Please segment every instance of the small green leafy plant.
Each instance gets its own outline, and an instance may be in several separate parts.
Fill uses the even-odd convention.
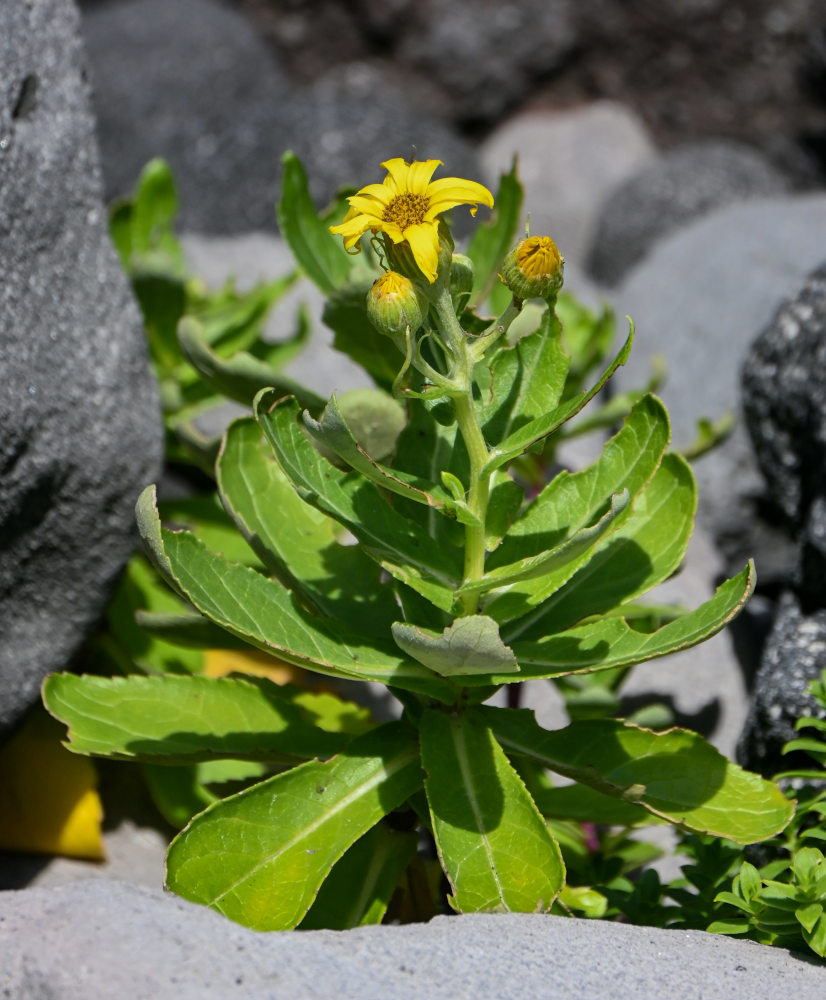
[[[472,237],[466,255],[457,255],[442,213],[461,204],[493,206],[493,196],[482,185],[456,178],[430,180],[439,161],[388,161],[385,183],[369,185],[319,218],[297,159],[287,156],[279,222],[301,268],[328,296],[324,315],[340,350],[361,361],[378,386],[349,407],[283,385],[257,385],[252,414],[229,425],[215,460],[215,477],[223,511],[204,540],[179,525],[163,526],[152,486],[137,501],[138,524],[149,559],[176,593],[175,603],[141,619],[154,636],[183,647],[254,650],[333,681],[384,684],[401,704],[401,718],[381,724],[336,695],[253,679],[174,673],[113,678],[56,674],[44,683],[45,705],[69,727],[68,746],[76,752],[142,763],[180,775],[181,831],[169,847],[166,884],[174,891],[256,929],[342,927],[435,912],[444,894],[458,912],[575,910],[599,914],[606,900],[583,883],[566,886],[564,854],[577,863],[577,822],[630,825],[650,818],[743,844],[764,840],[785,828],[795,808],[775,785],[732,764],[694,733],[679,729],[657,732],[611,718],[580,718],[558,731],[545,731],[530,711],[485,705],[499,688],[538,678],[569,678],[618,669],[697,644],[715,633],[740,611],[754,585],[750,564],[693,612],[648,613],[638,599],[678,569],[691,532],[696,502],[694,478],[684,458],[669,452],[669,422],[661,401],[647,393],[623,403],[624,421],[595,464],[577,473],[561,472],[537,492],[522,470],[597,395],[631,350],[632,334],[592,385],[572,369],[557,309],[563,262],[550,237],[527,236],[509,251],[519,209],[513,175],[502,178],[498,215]],[[219,799],[203,792],[216,773],[242,788]],[[180,343],[191,343],[201,320],[178,320]],[[573,783],[554,788],[549,771]]]
[[[745,937],[763,943],[826,957],[826,858],[818,845],[826,841],[826,792],[825,788],[826,742],[818,735],[826,732],[825,719],[805,717],[798,720],[797,729],[812,729],[815,733],[788,742],[783,752],[805,751],[820,765],[821,770],[798,767],[775,776],[775,781],[786,783],[789,798],[794,794],[798,805],[794,816],[782,833],[760,844],[758,850],[696,834],[683,834],[678,851],[691,859],[683,868],[681,878],[663,886],[654,870],[648,870],[635,883],[622,876],[598,889],[610,901],[605,912],[611,915],[620,914],[631,923],[685,929],[690,928]],[[826,713],[826,674],[809,689]],[[761,854],[762,860],[748,854]]]

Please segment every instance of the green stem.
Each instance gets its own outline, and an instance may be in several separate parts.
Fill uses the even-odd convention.
[[[491,476],[482,474],[489,457],[489,451],[482,432],[473,400],[473,370],[476,359],[470,344],[456,317],[449,291],[445,288],[434,303],[445,340],[453,360],[453,369],[450,374],[451,381],[461,387],[461,392],[451,393],[459,429],[468,452],[470,467],[467,501],[468,507],[478,520],[478,525],[465,525],[465,542],[464,583],[480,579],[484,573],[486,548],[485,543],[485,526]],[[465,614],[474,614],[478,608],[479,594],[469,594],[464,599]]]

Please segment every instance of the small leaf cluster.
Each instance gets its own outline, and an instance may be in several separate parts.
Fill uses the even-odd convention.
[[[225,405],[227,399],[246,405],[261,385],[274,385],[297,394],[306,405],[322,401],[282,375],[281,368],[307,345],[309,318],[305,308],[299,308],[292,333],[273,344],[261,336],[269,313],[300,277],[297,270],[242,293],[230,282],[216,292],[188,272],[184,251],[173,226],[179,209],[175,182],[167,162],[155,158],[143,170],[132,195],[113,204],[110,216],[110,233],[143,316],[152,367],[159,382],[166,433],[168,460],[197,465],[211,475],[217,444],[208,428],[210,413]]]
[[[217,496],[165,523],[152,486],[137,501],[138,525],[150,563],[173,592],[140,615],[145,673],[115,677],[54,675],[44,683],[45,705],[68,726],[68,747],[79,753],[142,763],[180,832],[169,847],[166,881],[172,890],[253,928],[349,927],[399,914],[427,915],[442,905],[442,885],[458,912],[576,910],[597,915],[606,901],[586,884],[566,883],[565,857],[587,877],[578,823],[631,825],[651,819],[742,843],[764,840],[786,827],[794,808],[775,785],[732,764],[696,734],[676,728],[659,733],[620,719],[581,717],[559,731],[544,730],[532,712],[484,704],[499,688],[530,679],[556,680],[611,672],[691,646],[716,633],[739,612],[755,585],[751,564],[693,611],[641,610],[640,598],[679,568],[692,530],[697,490],[686,459],[669,451],[670,427],[663,403],[645,391],[609,412],[621,424],[595,463],[577,473],[563,471],[539,488],[525,473],[535,455],[597,396],[630,351],[633,334],[592,380],[593,359],[604,357],[606,333],[565,339],[555,297],[525,306],[497,285],[498,266],[516,231],[521,198],[514,172],[502,177],[494,220],[478,228],[467,249],[474,268],[473,287],[452,293],[447,272],[429,290],[429,314],[406,356],[369,322],[365,296],[381,263],[368,244],[355,259],[328,232],[347,208],[343,200],[319,215],[297,158],[286,155],[278,222],[300,268],[328,296],[324,314],[339,350],[362,363],[377,385],[354,399],[319,400],[247,350],[218,356],[203,314],[179,314],[174,332],[180,350],[216,394],[241,385],[253,412],[230,423],[214,458]],[[380,724],[333,692],[271,682],[278,664],[295,676],[383,685],[402,705],[402,717]],[[261,678],[209,676],[184,658],[191,649],[260,657],[268,668]],[[141,234],[140,192],[125,222]],[[120,239],[133,266],[143,244]],[[164,249],[168,207],[152,237]],[[573,782],[557,788],[548,772]]]
[[[818,735],[807,735],[787,743],[784,753],[804,751],[820,765],[820,770],[801,767],[778,774],[774,779],[786,785],[786,796],[797,799],[797,811],[782,833],[751,849],[715,838],[693,834],[682,835],[679,851],[691,859],[682,869],[682,878],[663,886],[655,871],[648,871],[634,883],[624,879],[598,889],[609,899],[613,911],[632,923],[705,930],[739,936],[793,950],[811,951],[826,958],[826,858],[818,845],[826,841],[826,792],[825,788],[826,742]],[[826,733],[824,718],[804,717],[797,721],[797,729]],[[811,693],[826,713],[826,673],[822,679],[809,685]]]

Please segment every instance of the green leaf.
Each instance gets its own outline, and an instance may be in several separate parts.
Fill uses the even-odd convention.
[[[159,572],[199,611],[223,628],[289,663],[322,673],[362,680],[375,680],[407,690],[417,691],[440,700],[453,698],[453,687],[417,664],[402,659],[390,643],[359,634],[341,622],[319,618],[302,608],[281,584],[247,567],[227,562],[209,550],[189,532],[163,530],[154,503],[154,487],[148,487],[141,495],[136,510],[139,529],[148,553]]]
[[[446,487],[452,482],[457,494],[464,497],[469,475],[469,464],[465,447],[455,422],[440,423],[436,416],[443,416],[443,411],[411,403],[408,422],[397,443],[394,467],[430,483],[443,482]],[[442,546],[459,554],[464,543],[464,528],[456,521],[440,516],[436,509],[411,502],[405,502],[401,497],[397,503],[398,510],[419,525],[422,532]],[[495,485],[491,492],[490,508],[495,504],[500,507],[501,497],[497,497]],[[446,414],[448,420],[452,421],[452,411],[448,408]],[[447,483],[443,475],[447,473]]]
[[[398,616],[398,607],[390,587],[380,583],[380,567],[357,546],[340,544],[336,537],[340,530],[338,523],[300,498],[281,469],[255,420],[251,418],[242,418],[231,423],[225,434],[216,464],[216,477],[224,506],[261,560],[287,586],[296,590],[326,615],[357,623],[370,634],[387,636],[390,625]]]
[[[483,577],[465,584],[458,590],[461,595],[469,593],[483,593],[522,581],[559,573],[567,566],[582,564],[583,557],[594,549],[605,534],[613,528],[616,520],[628,506],[629,498],[627,489],[610,497],[610,508],[595,523],[579,530],[560,544],[541,554],[526,558],[515,563],[501,566],[485,573]]]
[[[746,920],[726,919],[728,920],[718,920],[711,923],[706,929],[706,932],[724,934],[734,936],[747,933],[750,929],[750,923]]]
[[[480,712],[507,753],[526,755],[554,771],[603,792],[638,804],[654,815],[691,830],[728,838],[740,843],[753,843],[775,835],[785,827],[794,812],[794,803],[788,801],[776,785],[733,764],[695,733],[677,728],[659,734],[614,720],[581,720],[553,733],[540,728],[531,711],[480,707]]]
[[[517,161],[515,157],[511,169],[501,175],[495,201],[495,207],[490,220],[476,227],[468,245],[467,254],[473,261],[475,270],[472,294],[473,309],[480,306],[484,301],[496,279],[501,263],[514,241],[519,222],[523,198],[523,189],[517,175]]]
[[[407,654],[438,674],[445,676],[518,672],[519,667],[513,653],[501,640],[497,623],[485,615],[470,615],[458,618],[439,634],[429,630],[398,622],[393,624],[392,633],[397,645]]]
[[[661,462],[670,438],[670,426],[665,408],[657,397],[647,395],[636,404],[625,420],[622,427],[605,445],[601,456],[594,464],[574,474],[563,470],[551,480],[515,521],[499,548],[490,557],[486,568],[491,569],[541,554],[558,545],[603,514],[611,496],[627,490],[632,500],[651,479]]]
[[[369,320],[366,307],[366,298],[372,282],[349,283],[327,298],[322,315],[323,322],[334,332],[333,347],[351,358],[365,370],[381,388],[390,391],[403,363],[403,356],[390,338],[377,330]]]
[[[453,590],[461,573],[461,553],[447,551],[421,532],[416,524],[397,513],[375,486],[356,473],[339,470],[322,458],[303,433],[297,421],[298,408],[294,401],[277,399],[276,394],[264,392],[255,399],[256,417],[272,446],[283,470],[303,499],[337,520],[361,542],[365,550],[394,576],[447,611],[453,606]]]
[[[136,624],[153,636],[173,645],[193,649],[219,649],[250,650],[249,644],[220,628],[202,615],[195,613],[172,614],[138,609],[135,613]]]
[[[177,326],[186,309],[186,291],[182,280],[174,274],[144,267],[132,271],[132,284],[144,321],[151,358],[159,370],[161,375],[168,376],[180,365],[183,359],[177,339]]]
[[[323,399],[274,367],[246,352],[241,351],[229,358],[222,358],[212,350],[207,342],[202,324],[192,317],[184,317],[178,325],[178,337],[181,349],[186,358],[196,369],[207,384],[217,392],[244,405],[251,405],[253,398],[262,388],[271,387],[281,395],[293,394],[302,406],[317,410],[325,404]]]
[[[566,628],[587,617],[605,613],[644,594],[676,571],[682,561],[692,531],[696,506],[696,487],[691,468],[676,454],[667,454],[649,484],[635,497],[630,514],[624,516],[615,531],[609,531],[572,576],[568,567],[563,571],[569,578],[559,588],[553,574],[538,580],[527,598],[527,605],[538,605],[525,615],[525,603],[519,605],[517,588],[531,588],[531,580],[517,585],[511,593],[485,604],[484,611],[499,620],[511,620],[523,612],[523,616],[502,631],[507,642],[518,639],[539,639]]]
[[[425,786],[439,855],[453,890],[451,904],[460,912],[500,911],[523,912],[548,911],[564,884],[564,867],[558,846],[521,780],[481,717],[472,710],[457,715],[426,709],[420,723],[422,762],[426,775]]]
[[[489,678],[477,679],[479,683],[505,683],[509,680],[523,680],[599,671],[635,664],[694,646],[716,634],[738,615],[753,592],[755,584],[754,566],[751,562],[741,573],[720,585],[714,596],[694,610],[652,632],[641,632],[631,627],[621,618],[605,618],[551,635],[538,641],[515,641],[512,648],[520,667],[520,677],[509,678],[495,674]]]
[[[167,861],[167,885],[186,899],[209,906],[255,930],[280,930],[294,928],[307,913],[326,875],[349,847],[421,786],[422,777],[418,751],[413,733],[404,723],[392,722],[352,741],[343,753],[327,762],[311,761],[218,802],[196,817],[170,845]]]
[[[160,501],[158,508],[162,519],[171,523],[176,529],[184,528],[193,532],[208,546],[228,559],[257,567],[262,565],[233,522],[222,506],[216,493]]]
[[[483,368],[483,361],[477,369],[482,406],[480,418],[486,440],[495,445],[506,440],[525,426],[556,410],[564,391],[569,362],[561,343],[559,324],[552,308],[546,305],[539,328],[533,333],[519,339],[513,347],[503,347],[494,354],[489,368]],[[484,372],[487,376],[483,383],[481,377]]]
[[[624,364],[630,352],[633,340],[633,325],[624,345],[598,381],[590,390],[582,392],[553,409],[518,428],[494,448],[483,472],[491,472],[522,454],[530,447],[556,430],[580,411],[603,387],[619,366]]]
[[[317,898],[300,924],[300,930],[319,929],[343,930],[359,926],[381,923],[393,893],[404,871],[416,853],[418,837],[414,831],[400,832],[380,822],[355,843],[336,864],[321,886]]]
[[[645,809],[630,802],[604,794],[591,787],[579,784],[535,790],[532,793],[536,804],[543,816],[551,819],[625,826],[637,824],[644,822],[651,823],[651,816]]]
[[[290,247],[296,260],[304,272],[319,288],[323,293],[328,294],[344,284],[351,269],[352,259],[344,250],[342,241],[329,232],[327,225],[320,219],[310,196],[306,173],[298,157],[293,152],[286,152],[282,158],[281,198],[277,206],[277,216],[280,232]]]
[[[562,327],[562,338],[564,347],[571,360],[567,393],[578,391],[585,378],[591,370],[602,363],[607,356],[615,337],[615,320],[613,312],[610,308],[603,307],[599,315],[563,290],[557,298],[556,311]]]
[[[357,388],[343,392],[336,400],[342,418],[346,423],[359,446],[373,459],[380,461],[394,453],[399,436],[408,422],[405,407],[390,395],[382,390],[369,388]]]
[[[173,764],[220,758],[275,760],[328,756],[340,750],[347,738],[322,730],[291,700],[290,693],[267,681],[194,676],[116,677],[81,676],[63,673],[49,676],[43,686],[44,703],[50,712],[69,727],[67,747],[77,753],[124,760],[157,761]]]
[[[204,338],[214,351],[225,358],[249,348],[260,359],[266,355],[274,365],[285,364],[307,341],[309,334],[309,320],[305,307],[299,308],[297,329],[289,338],[271,344],[262,339],[265,322],[273,307],[296,283],[299,277],[298,271],[294,270],[270,282],[260,283],[244,292],[238,292],[230,280],[220,291],[209,291],[191,303],[191,312],[202,325]]]
[[[133,202],[132,222],[132,253],[143,253],[155,249],[172,235],[172,226],[178,211],[178,202],[175,182],[170,167],[163,159],[155,158],[145,166],[139,177]]]
[[[144,764],[141,769],[154,804],[167,822],[176,829],[182,829],[194,816],[219,799],[199,781],[197,765],[172,766],[157,764]]]
[[[321,446],[321,450],[328,449],[367,479],[388,490],[407,499],[433,508],[441,513],[449,513],[466,523],[479,524],[478,518],[472,515],[464,501],[457,501],[444,487],[382,464],[375,460],[357,438],[355,433],[347,424],[334,395],[327,404],[318,422],[305,411],[302,416],[304,424],[310,434]]]
[[[136,623],[136,614],[141,608],[160,615],[176,616],[191,613],[186,604],[167,586],[142,555],[136,554],[129,562],[106,612],[107,632],[127,660],[123,672],[132,672],[136,668],[153,673],[187,673],[199,671],[202,665],[202,651],[182,648],[177,643],[171,643],[147,631]]]

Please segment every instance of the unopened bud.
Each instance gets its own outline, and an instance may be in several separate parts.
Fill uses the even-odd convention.
[[[546,236],[530,236],[520,241],[504,260],[500,277],[518,299],[547,298],[556,295],[563,283],[563,268],[564,260],[552,239]]]
[[[450,283],[450,291],[454,301],[460,296],[469,294],[473,288],[475,272],[473,261],[467,255],[454,253],[451,260]]]
[[[427,299],[421,291],[406,277],[394,271],[388,271],[376,280],[367,295],[367,310],[371,321],[378,330],[392,337],[403,335],[408,328],[412,334],[418,330],[424,321],[428,307]]]

